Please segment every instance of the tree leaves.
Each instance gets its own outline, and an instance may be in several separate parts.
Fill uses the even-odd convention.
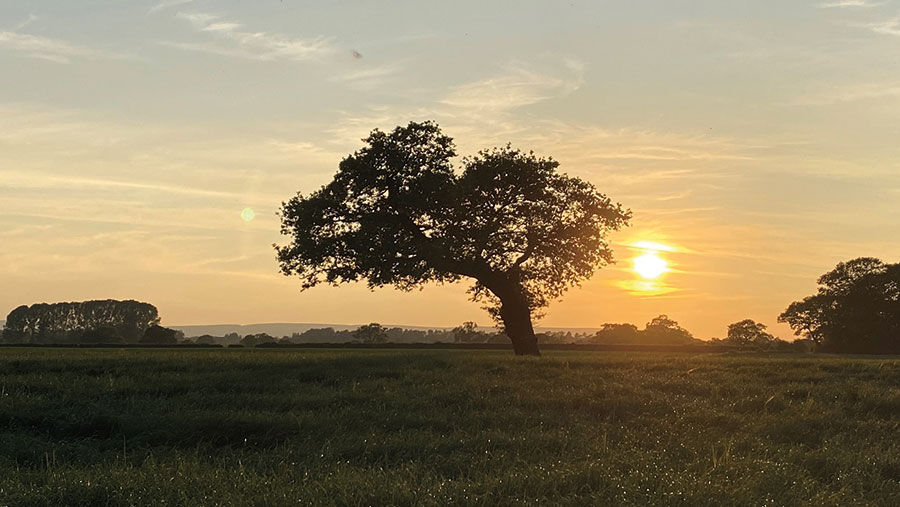
[[[558,172],[558,162],[508,147],[486,150],[464,160],[459,174],[451,163],[456,154],[452,139],[444,135],[434,122],[412,123],[388,133],[374,130],[361,149],[343,159],[332,182],[306,197],[297,195],[282,207],[282,233],[292,239],[288,245],[275,247],[283,274],[300,276],[305,289],[321,283],[336,284],[364,279],[372,287],[390,285],[406,291],[428,282],[452,282],[466,276],[477,281],[470,292],[475,300],[485,302],[496,316],[505,296],[521,299],[531,312],[544,307],[572,286],[591,276],[595,269],[613,261],[605,235],[628,224],[631,213],[609,199],[588,182]]]

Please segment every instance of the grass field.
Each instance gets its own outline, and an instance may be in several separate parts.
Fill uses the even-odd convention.
[[[900,505],[900,360],[822,357],[553,352],[540,359],[520,359],[507,352],[384,350],[130,350],[0,349],[0,506],[107,505],[653,505]]]

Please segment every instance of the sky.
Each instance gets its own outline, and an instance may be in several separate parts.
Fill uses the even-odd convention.
[[[900,0],[620,1],[344,1],[82,0],[0,0],[0,315],[26,303],[113,298],[155,303],[166,325],[280,322],[452,326],[471,320],[489,326],[489,315],[465,297],[466,284],[431,286],[410,293],[353,285],[299,291],[300,282],[279,274],[272,244],[287,242],[278,234],[280,202],[328,184],[341,158],[357,149],[370,131],[428,119],[436,120],[464,154],[507,143],[560,161],[562,171],[587,180],[635,213],[631,226],[609,236],[617,261],[550,306],[539,326],[596,327],[608,322],[644,323],[666,313],[700,338],[723,337],[729,323],[751,317],[788,339],[792,331],[775,320],[789,303],[815,292],[815,279],[841,261],[865,255],[897,262],[900,241]],[[634,271],[632,259],[648,254],[648,241],[669,270],[649,281]]]

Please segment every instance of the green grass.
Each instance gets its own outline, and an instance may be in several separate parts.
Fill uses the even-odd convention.
[[[385,350],[132,350],[0,349],[0,505],[20,506],[97,505],[591,505],[900,505],[900,360],[824,357],[558,352],[539,359],[520,359],[506,352]]]

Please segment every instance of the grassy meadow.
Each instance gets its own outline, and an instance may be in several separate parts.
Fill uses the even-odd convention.
[[[0,349],[0,506],[307,505],[806,505],[815,506],[900,505],[900,361],[893,359],[625,352],[550,352],[540,359],[514,357],[510,352],[442,350],[80,349]]]

